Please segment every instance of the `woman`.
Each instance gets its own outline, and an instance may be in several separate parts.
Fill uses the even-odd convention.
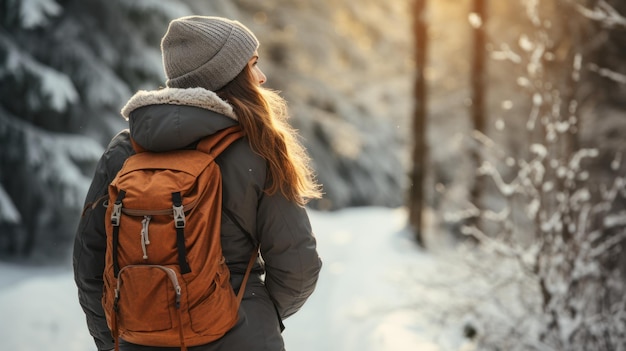
[[[188,348],[192,350],[285,350],[281,335],[283,319],[297,312],[314,291],[321,265],[316,249],[316,244],[304,206],[308,199],[321,197],[308,164],[309,160],[294,131],[286,122],[285,102],[275,93],[260,86],[267,80],[258,66],[258,42],[255,36],[239,22],[217,17],[191,16],[177,19],[171,22],[161,44],[167,87],[156,91],[141,91],[131,98],[121,112],[131,127],[115,136],[100,160],[86,199],[86,204],[76,236],[74,251],[74,271],[81,305],[86,314],[88,326],[99,350],[111,350],[114,344],[101,304],[106,243],[105,224],[105,210],[101,198],[107,194],[108,186],[127,157],[133,154],[130,138],[145,149],[159,152],[184,148],[223,129],[240,124],[246,137],[236,141],[216,159],[222,172],[223,184],[222,248],[231,274],[231,283],[237,292],[249,260],[258,242],[262,259],[257,260],[247,284],[237,324],[226,335],[214,342]],[[120,340],[120,350],[160,350],[165,348],[141,346]]]

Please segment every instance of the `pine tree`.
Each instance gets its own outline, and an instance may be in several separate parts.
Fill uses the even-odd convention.
[[[86,0],[0,0],[0,226],[4,238],[0,237],[0,251],[17,251],[28,255],[36,246],[47,252],[54,252],[53,248],[67,249],[90,180],[95,163],[103,151],[102,145],[124,126],[118,110],[132,92],[146,84],[156,87],[163,79],[158,42],[170,18],[190,13],[185,5],[179,2]]]

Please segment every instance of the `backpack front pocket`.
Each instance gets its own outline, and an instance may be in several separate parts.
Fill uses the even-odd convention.
[[[177,304],[180,304],[180,297],[181,291],[175,271],[169,267],[154,265],[130,265],[121,269],[118,275],[116,293],[119,329],[140,332],[148,332],[172,329],[174,325],[173,320],[176,316]]]

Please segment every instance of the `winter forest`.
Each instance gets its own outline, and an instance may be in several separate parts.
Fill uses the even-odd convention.
[[[280,91],[289,103],[292,125],[299,130],[324,191],[324,198],[308,205],[315,216],[376,207],[404,211],[405,250],[435,257],[440,275],[410,268],[403,276],[405,294],[421,292],[415,303],[401,306],[440,325],[458,325],[464,347],[439,346],[431,350],[626,350],[626,159],[626,24],[626,2],[619,0],[267,0],[166,0],[0,0],[0,263],[32,267],[69,266],[75,230],[96,163],[112,137],[127,126],[119,111],[137,89],[155,89],[165,84],[159,43],[170,19],[191,14],[224,16],[244,22],[260,39],[260,64],[268,78],[267,87]],[[360,233],[358,241],[368,242],[381,233]],[[418,346],[405,345],[388,350],[421,350]],[[374,245],[372,251],[354,253],[364,257],[377,257]]]

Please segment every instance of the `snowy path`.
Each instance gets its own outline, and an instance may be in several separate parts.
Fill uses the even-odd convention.
[[[405,292],[410,281],[402,280],[402,273],[409,269],[427,269],[433,265],[433,258],[418,251],[402,231],[406,221],[406,211],[402,209],[362,208],[330,213],[311,212],[311,220],[317,236],[324,266],[317,290],[300,313],[285,321],[286,329],[284,333],[287,350],[302,351],[392,351],[418,350],[423,351],[441,351],[433,342],[433,331],[425,329],[426,322],[414,311],[396,308],[408,301]],[[45,268],[19,267],[0,262],[0,338],[3,350],[20,351],[46,350],[81,351],[94,350],[93,342],[87,331],[83,314],[78,304],[70,268]]]
[[[427,255],[421,254],[403,232],[406,221],[406,211],[374,208],[344,210],[338,213],[312,213],[311,218],[319,244],[319,252],[324,262],[324,267],[317,290],[300,313],[285,321],[286,329],[284,333],[288,350],[307,351],[332,350],[377,351],[402,351],[407,350],[432,351],[439,350],[422,336],[416,323],[420,317],[410,311],[393,309],[407,300],[402,290],[411,282],[400,282],[403,272],[410,267],[418,267],[431,264]]]

